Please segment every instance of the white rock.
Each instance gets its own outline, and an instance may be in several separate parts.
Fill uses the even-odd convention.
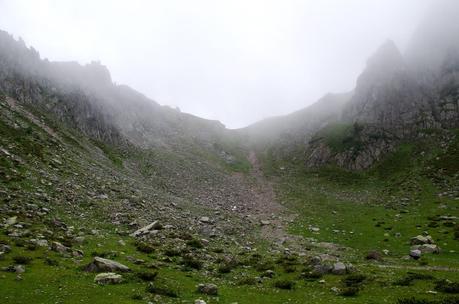
[[[123,280],[121,275],[114,273],[99,273],[101,274],[96,275],[94,281],[96,283],[100,285],[117,284],[121,283],[122,281]]]

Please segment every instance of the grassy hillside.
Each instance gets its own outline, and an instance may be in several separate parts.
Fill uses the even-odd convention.
[[[329,168],[314,172],[302,171],[301,154],[282,162],[265,156],[263,162],[267,184],[273,184],[288,214],[298,214],[289,225],[290,232],[307,239],[292,239],[284,244],[272,244],[268,238],[261,237],[266,226],[261,225],[255,211],[275,223],[285,215],[273,214],[259,206],[252,210],[247,206],[264,195],[246,155],[246,151],[235,138],[227,138],[211,147],[187,145],[178,150],[158,149],[144,150],[129,146],[114,146],[90,139],[58,122],[44,112],[23,106],[3,96],[0,103],[0,252],[0,303],[192,303],[199,298],[211,303],[397,303],[398,299],[414,296],[438,302],[405,302],[410,303],[454,303],[458,300],[442,301],[456,291],[454,283],[445,293],[443,279],[458,282],[458,248],[456,220],[441,220],[442,215],[458,216],[456,155],[458,140],[444,146],[437,135],[431,137],[432,142],[404,145],[382,164],[371,171],[357,174]],[[109,258],[127,266],[133,271],[123,274],[122,284],[102,286],[94,283],[95,273],[83,271],[95,256]],[[443,251],[437,255],[426,255],[419,261],[400,259],[409,252],[409,238],[428,230]],[[314,258],[324,254],[354,266],[355,271],[345,275],[313,273]],[[130,233],[158,219],[163,227],[147,238],[134,238]],[[198,293],[196,285],[210,282],[218,286],[218,296]],[[369,250],[390,250],[381,262],[364,259]],[[64,249],[57,247],[55,242],[62,244]]]

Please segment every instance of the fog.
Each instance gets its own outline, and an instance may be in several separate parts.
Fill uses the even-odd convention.
[[[77,61],[83,64],[98,59],[111,70],[113,81],[130,86],[162,104],[178,107],[183,111],[206,118],[219,120],[231,128],[242,127],[267,117],[284,114],[300,109],[314,102],[328,92],[342,92],[351,90],[368,57],[387,39],[392,39],[402,51],[406,49],[412,35],[432,1],[428,0],[249,0],[194,0],[119,1],[11,0],[0,0],[0,28],[24,40],[39,51],[42,57],[58,61]]]

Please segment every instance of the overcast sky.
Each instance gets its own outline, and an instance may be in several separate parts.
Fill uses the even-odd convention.
[[[182,111],[211,119],[218,119],[231,128],[242,127],[266,117],[289,113],[311,104],[327,92],[341,92],[351,90],[368,57],[389,37],[403,50],[432,0],[148,0],[115,1],[111,0],[0,0],[0,28],[24,40],[39,51],[42,57],[60,61],[77,61],[84,64],[97,59],[110,68],[114,82],[128,85],[160,103],[179,107]]]

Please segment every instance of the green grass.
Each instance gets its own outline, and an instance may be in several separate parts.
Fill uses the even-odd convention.
[[[358,135],[362,128],[357,124],[337,123],[327,125],[324,129],[320,130],[312,141],[318,140],[322,140],[330,147],[333,152],[340,152],[352,149],[358,150],[362,144],[358,139]]]
[[[434,138],[429,141],[402,145],[382,162],[371,170],[358,173],[331,167],[309,172],[303,169],[301,164],[289,164],[288,160],[264,158],[265,172],[271,172],[274,179],[279,182],[277,192],[285,205],[299,214],[296,220],[289,228],[292,233],[315,239],[321,242],[331,242],[351,248],[350,258],[361,264],[369,250],[389,250],[389,255],[384,258],[398,264],[417,265],[414,261],[402,262],[401,257],[409,253],[409,239],[427,230],[442,249],[442,253],[438,255],[425,255],[425,262],[432,266],[442,266],[459,267],[459,242],[454,239],[454,230],[444,226],[440,221],[437,227],[432,227],[430,217],[441,215],[452,215],[459,216],[457,201],[454,197],[438,196],[444,189],[430,177],[432,172],[443,167],[458,155],[452,147],[456,147],[459,141],[457,138],[446,153],[439,151]],[[443,176],[445,182],[453,188],[457,181]],[[310,226],[321,228],[319,232],[311,232]],[[286,169],[279,170],[280,166]]]

